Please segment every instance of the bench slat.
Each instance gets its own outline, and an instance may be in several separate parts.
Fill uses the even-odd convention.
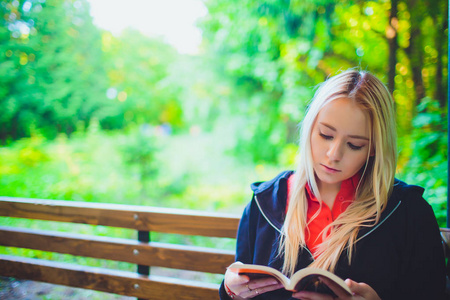
[[[234,252],[211,248],[169,244],[153,242],[146,244],[134,240],[76,234],[64,232],[45,231],[41,230],[0,226],[0,245],[12,247],[16,247],[55,252],[81,256],[127,262],[142,265],[154,266],[196,271],[223,274],[228,266],[234,261]]]
[[[0,216],[67,222],[128,228],[145,231],[151,231],[191,235],[235,238],[240,217],[219,213],[206,213],[197,211],[154,207],[115,204],[52,200],[0,197]]]
[[[141,298],[158,299],[184,299],[188,300],[209,299],[218,299],[218,291],[219,285],[165,277],[153,276],[140,276],[135,273],[89,267],[36,259],[12,257],[5,255],[0,255],[0,268],[5,276],[38,281],[100,291]]]

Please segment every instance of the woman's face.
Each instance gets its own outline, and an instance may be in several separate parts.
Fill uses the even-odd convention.
[[[311,134],[311,144],[314,170],[316,175],[319,188],[324,187],[324,185],[334,185],[339,188],[342,181],[351,177],[359,171],[365,163],[369,152],[369,118],[365,113],[348,98],[340,98],[329,103],[321,109],[315,121]]]

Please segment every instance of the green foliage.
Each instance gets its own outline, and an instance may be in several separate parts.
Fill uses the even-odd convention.
[[[425,187],[425,197],[432,206],[441,226],[445,226],[447,191],[447,78],[448,2],[444,0],[406,0],[398,3],[396,17],[391,17],[391,1],[334,1],[328,0],[294,1],[204,0],[208,13],[199,23],[203,36],[202,53],[196,56],[182,55],[159,39],[149,38],[135,30],[126,30],[118,37],[93,26],[87,0],[1,0],[0,6],[0,142],[0,189],[5,196],[132,204],[240,213],[252,195],[248,186],[252,181],[267,180],[283,169],[292,169],[297,151],[298,125],[314,92],[314,87],[328,76],[355,66],[375,73],[392,88],[397,110],[399,149],[398,178]],[[135,266],[31,250],[0,247],[0,252],[114,268],[133,271]],[[234,249],[234,240],[154,234],[152,241]],[[120,237],[135,239],[135,231],[80,225],[75,227],[78,233]],[[30,228],[72,230],[67,224],[2,218],[2,224]],[[163,269],[164,274],[180,276]]]
[[[440,100],[440,110],[445,110],[445,73],[446,43],[441,42],[447,33],[445,22],[445,1],[405,1],[398,4],[396,16],[390,21],[391,2],[353,1],[349,2],[323,1],[291,2],[287,1],[206,1],[210,13],[201,24],[208,49],[224,67],[221,71],[232,82],[233,92],[228,103],[233,109],[233,114],[241,114],[247,120],[243,125],[247,130],[237,130],[239,140],[236,144],[236,153],[252,159],[256,162],[263,161],[276,162],[279,151],[287,143],[296,141],[295,124],[300,121],[307,103],[312,96],[313,87],[324,80],[327,75],[334,74],[339,70],[357,66],[371,71],[388,83],[388,70],[394,70],[395,84],[394,96],[397,102],[399,121],[399,133],[408,135],[414,115],[415,97],[421,97],[416,91],[424,91],[426,95]],[[391,53],[391,40],[396,35],[396,52]],[[433,11],[429,14],[424,6]]]
[[[0,120],[1,124],[0,137],[3,141],[9,138],[14,139],[30,135],[35,131],[43,132],[47,137],[55,137],[58,132],[72,133],[79,122],[84,122],[86,125],[106,99],[104,92],[106,83],[103,69],[99,30],[93,26],[86,1],[72,1],[51,0],[47,1],[3,1],[0,7],[2,14],[2,39],[0,46],[2,65],[6,67],[8,76],[1,77],[5,84],[4,97],[0,97],[0,105],[7,107],[7,112]]]
[[[446,201],[447,155],[446,133],[447,91],[447,47],[448,27],[446,23],[448,7],[447,1],[400,1],[393,16],[390,1],[355,1],[347,2],[325,1],[243,1],[214,0],[205,2],[210,12],[201,23],[208,51],[223,67],[220,71],[233,90],[228,102],[234,120],[240,120],[236,133],[235,156],[258,163],[265,162],[279,163],[292,160],[286,146],[298,141],[296,123],[301,120],[307,103],[312,96],[313,87],[338,71],[357,66],[375,73],[392,88],[397,108],[399,143],[399,176],[410,183],[422,185],[426,188],[426,197],[433,206],[440,224],[444,225]]]
[[[151,130],[150,126],[143,126],[136,132],[134,132],[128,136],[128,139],[123,147],[123,154],[125,158],[124,161],[129,164],[135,164],[139,166],[141,170],[141,178],[148,177],[154,175],[157,170],[154,157],[157,149],[157,142],[156,138]]]
[[[237,163],[225,153],[223,146],[225,137],[212,134],[186,135],[180,136],[160,135],[158,127],[142,127],[138,130],[132,130],[127,134],[119,132],[109,133],[99,130],[99,125],[91,124],[87,134],[75,132],[70,139],[64,134],[59,135],[57,139],[50,141],[39,135],[17,141],[6,147],[0,147],[0,189],[3,195],[19,197],[117,203],[124,203],[194,209],[233,211],[239,214],[243,204],[250,198],[247,178],[259,178],[252,164]]]
[[[18,140],[7,147],[0,147],[0,189],[5,196],[85,201],[193,209],[215,211],[220,210],[239,214],[250,197],[247,179],[258,177],[252,165],[245,166],[234,162],[221,151],[221,137],[212,135],[200,134],[195,137],[158,135],[158,128],[144,127],[137,130],[132,130],[127,134],[117,132],[109,133],[99,130],[99,124],[92,123],[86,133],[75,132],[70,139],[62,133],[57,139],[50,141],[40,136]],[[131,230],[110,227],[8,218],[1,218],[0,223],[4,225],[45,230],[74,231],[81,234],[118,237],[136,239],[136,233]],[[77,263],[78,264],[134,271],[135,265],[123,263],[112,263],[101,260],[54,254],[40,251],[5,247],[0,247],[0,253]],[[230,250],[235,248],[235,240],[153,234],[151,240],[169,243],[181,243],[206,247],[217,247]],[[141,169],[135,167],[148,164],[158,166],[157,173],[148,174],[144,181],[141,177]],[[155,270],[177,277],[179,274],[162,270]],[[213,277],[207,280],[220,283],[221,278]],[[224,173],[227,180],[222,179]],[[197,274],[189,274],[195,278]]]
[[[408,0],[399,2],[394,11],[390,1],[288,1],[212,0],[204,1],[209,13],[199,23],[203,36],[202,53],[196,56],[182,55],[159,39],[149,38],[134,30],[126,30],[118,37],[93,26],[87,0],[2,0],[0,6],[0,139],[5,147],[0,148],[0,187],[4,195],[120,203],[133,199],[138,204],[232,211],[238,212],[249,197],[247,186],[250,181],[272,177],[280,169],[291,168],[295,157],[299,123],[318,83],[340,70],[358,66],[376,74],[392,88],[397,110],[399,145],[399,178],[426,187],[426,197],[433,207],[442,226],[445,215],[447,143],[446,130],[448,63],[448,1]]]
[[[440,226],[445,227],[446,223],[447,191],[448,161],[447,163],[447,128],[448,124],[446,116],[443,117],[438,102],[429,98],[423,98],[418,108],[419,113],[413,120],[413,130],[407,148],[411,152],[410,159],[400,171],[400,177],[410,183],[416,184],[425,188],[425,197],[432,206],[434,210]]]
[[[65,133],[70,136],[72,132],[86,129],[92,120],[98,120],[102,128],[109,129],[124,128],[130,124],[158,124],[167,123],[178,129],[183,124],[179,100],[179,88],[176,83],[167,80],[170,65],[175,61],[177,55],[174,49],[160,41],[147,38],[134,31],[126,31],[119,39],[101,31],[93,25],[87,0],[72,0],[22,1],[1,1],[0,11],[3,17],[0,21],[0,104],[5,110],[0,116],[0,138],[3,142],[29,136],[38,132],[49,138],[54,138],[60,133]]]
[[[180,94],[180,88],[176,81],[170,81],[169,77],[171,65],[175,63],[178,58],[175,50],[161,41],[149,39],[137,31],[128,29],[118,38],[105,31],[102,36],[102,45],[106,61],[106,73],[109,80],[108,97],[114,104],[113,113],[101,121],[102,127],[107,128],[123,128],[130,124],[142,124],[146,123],[154,125],[166,123],[176,128],[180,127],[183,123],[179,100]]]

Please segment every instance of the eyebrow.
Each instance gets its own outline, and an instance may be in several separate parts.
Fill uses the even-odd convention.
[[[361,139],[369,141],[369,138],[365,137],[366,136],[354,135],[348,135],[350,138]],[[338,131],[334,127],[328,124],[321,122],[318,123],[320,124],[327,127],[328,128],[334,131]]]

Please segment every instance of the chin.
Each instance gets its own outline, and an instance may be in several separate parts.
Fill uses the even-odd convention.
[[[317,175],[317,172],[316,174],[316,178],[321,182],[325,184],[336,184],[340,183],[346,179],[340,174],[339,175],[335,174],[331,175],[327,174],[323,174]]]

